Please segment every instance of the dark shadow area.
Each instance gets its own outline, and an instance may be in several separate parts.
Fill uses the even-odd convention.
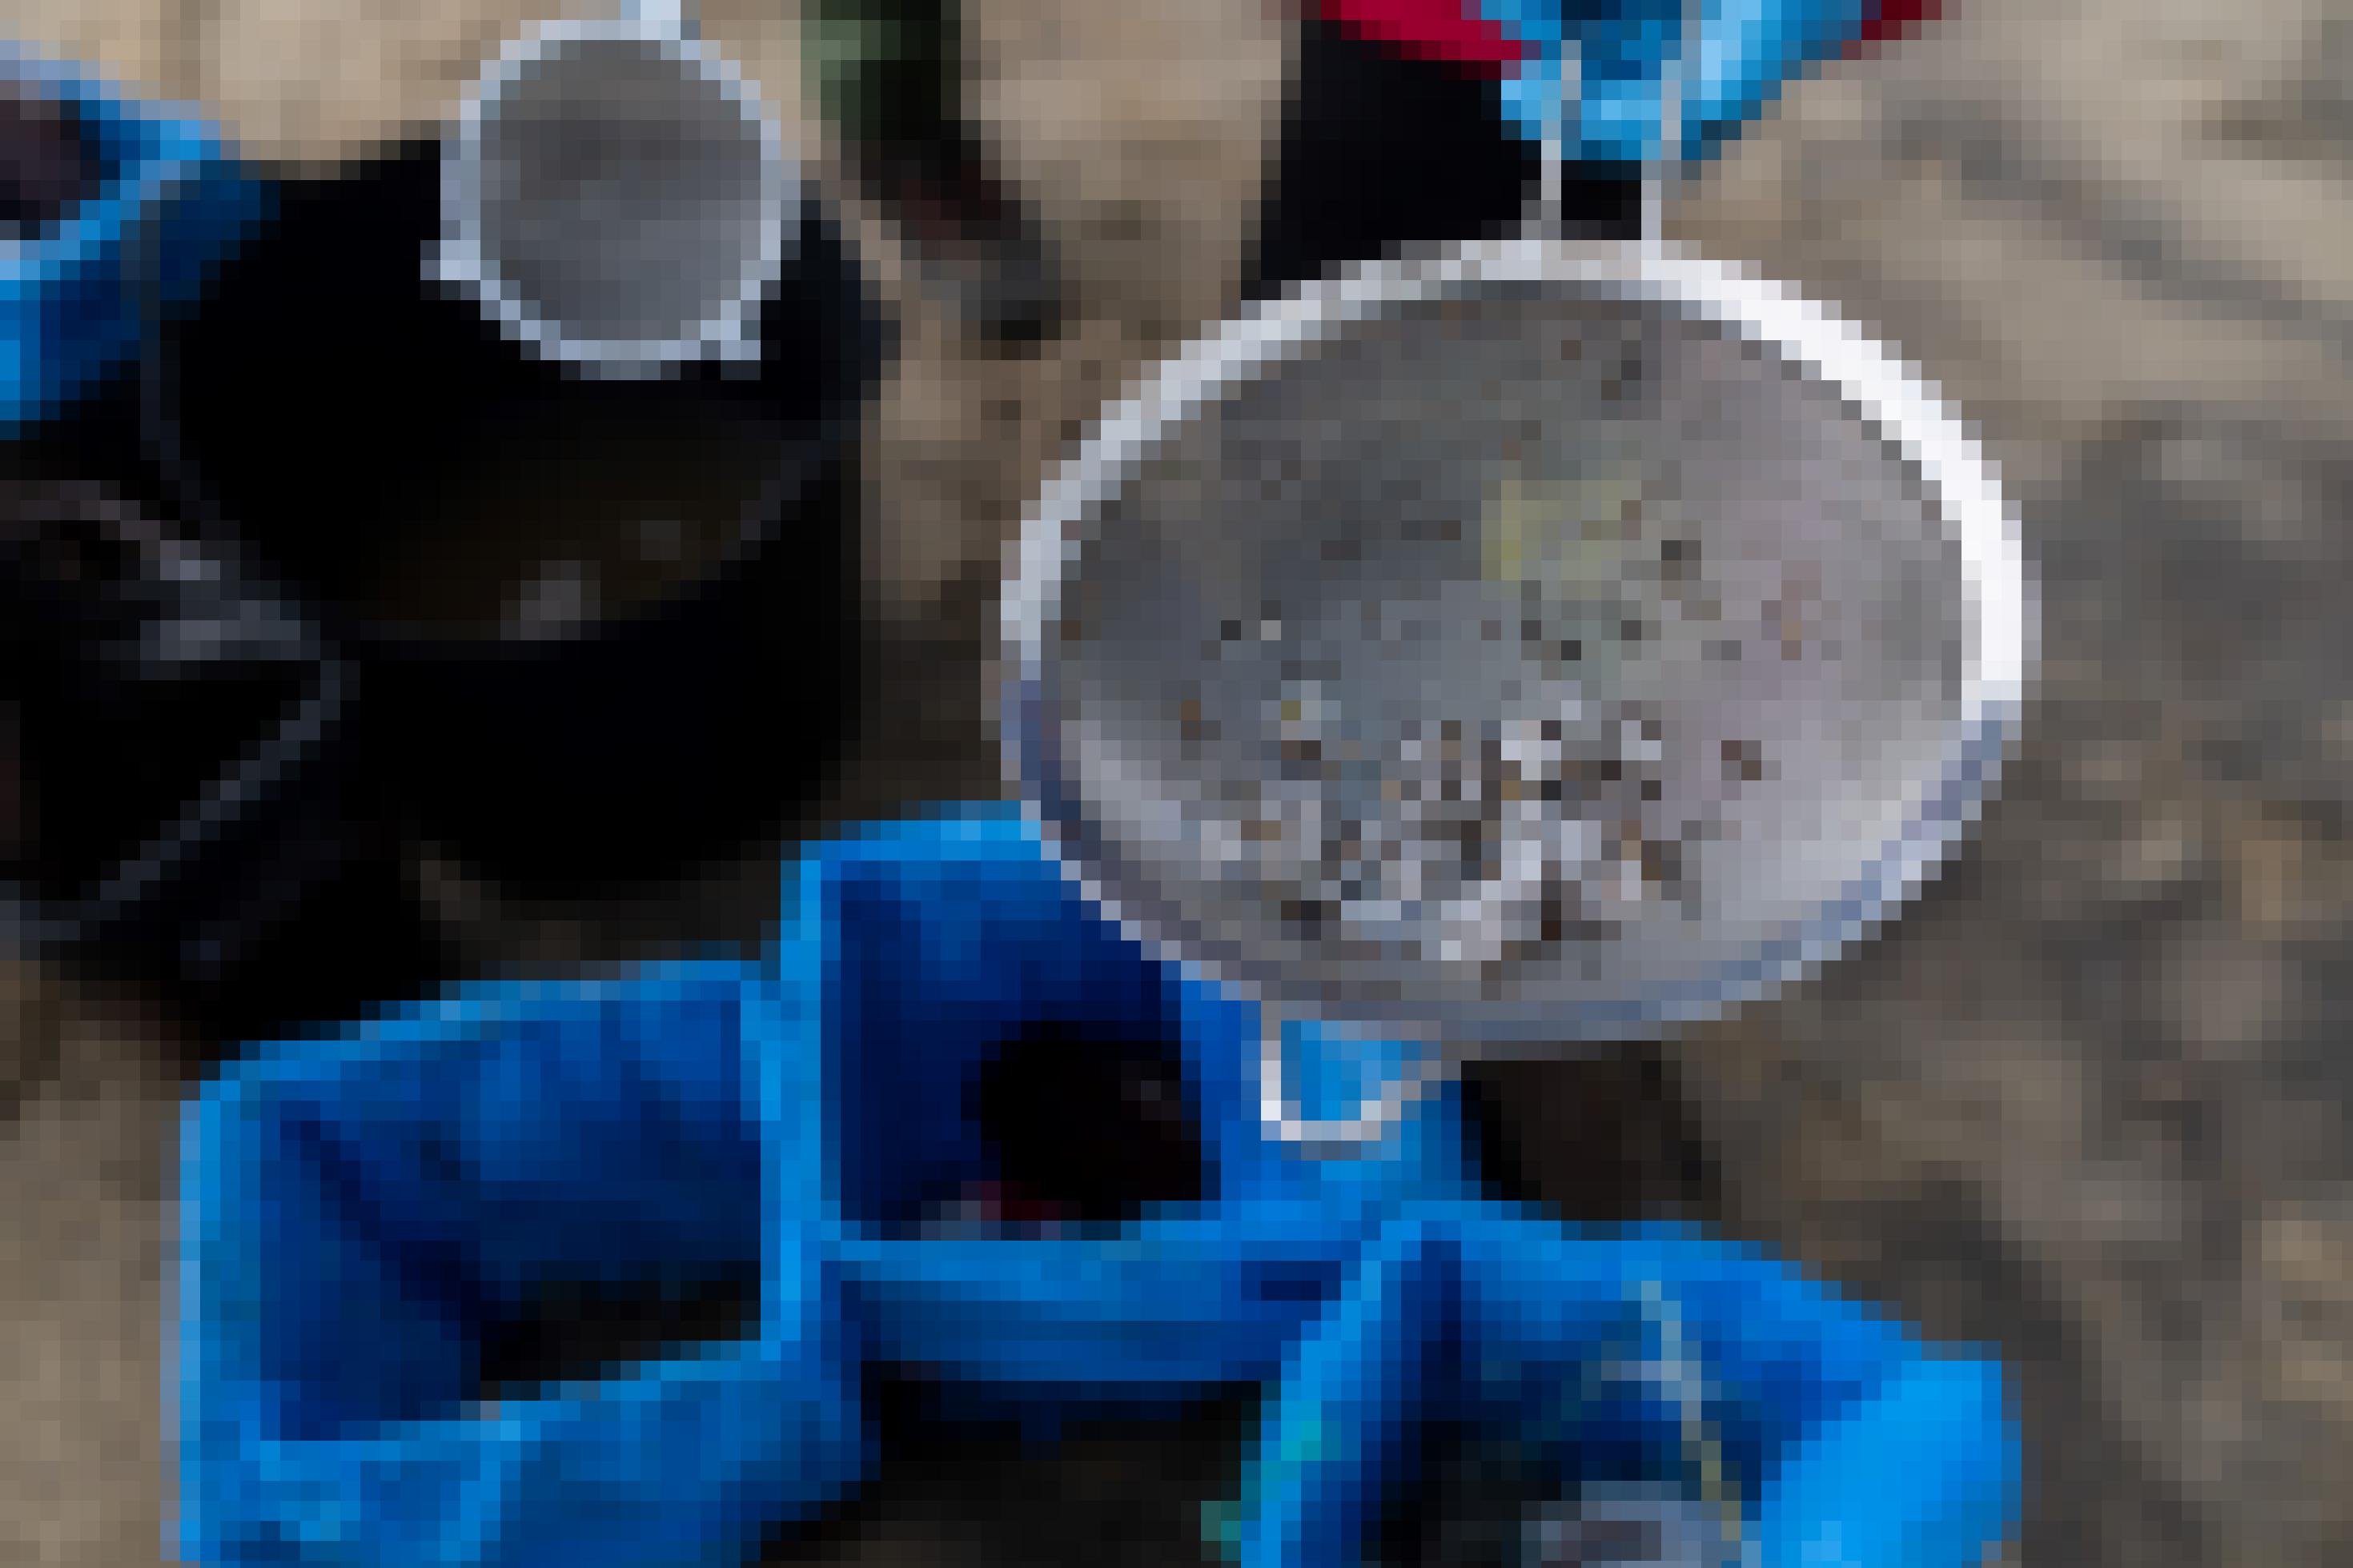
[[[757,1332],[760,1283],[756,1269],[749,1268],[709,1279],[619,1287],[574,1282],[554,1282],[535,1292],[527,1310],[485,1335],[476,1399],[484,1403],[544,1395],[550,1384],[610,1376],[645,1363],[685,1353],[693,1348],[747,1339]]]
[[[1716,1218],[1722,1199],[1719,1172],[1672,1066],[1654,1047],[1625,1044],[1601,1047],[1588,1055],[1559,1060],[1531,1059],[1478,1064],[1466,1076],[1466,1094],[1489,1194],[1506,1202],[1532,1204],[1569,1223],[1605,1226],[1665,1218],[1704,1223]]]
[[[759,1561],[767,1568],[858,1564],[864,1568],[1212,1568],[1220,1562],[1208,1527],[1218,1506],[1230,1500],[1255,1419],[1255,1391],[1240,1390],[1203,1402],[1173,1418],[1095,1420],[1074,1424],[1050,1441],[1026,1441],[1008,1427],[939,1418],[920,1380],[892,1375],[871,1380],[870,1401],[881,1439],[881,1463],[851,1500],[819,1521],[777,1531]]]

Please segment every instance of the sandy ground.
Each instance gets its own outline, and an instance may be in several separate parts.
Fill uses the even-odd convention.
[[[2353,28],[2323,0],[1977,0],[1884,58],[1810,79],[1678,205],[1679,233],[1805,286],[1897,341],[1969,411],[2013,481],[2047,595],[2047,677],[2015,773],[1968,858],[1901,926],[1816,984],[1673,1047],[1727,1171],[1733,1224],[1952,1334],[1998,1343],[2018,1373],[2034,1473],[2020,1563],[2310,1567],[2353,1562],[2353,1162],[2343,1148],[2353,893],[2353,645],[2337,601],[2353,577]],[[1283,66],[1283,34],[1257,0],[1112,7],[1078,0],[989,0],[983,100],[1090,287],[1088,320],[1064,351],[1026,366],[976,356],[918,310],[874,435],[870,505],[877,604],[892,613],[896,721],[850,772],[835,812],[993,784],[976,641],[998,542],[1071,421],[1223,300]],[[0,1383],[17,1425],[0,1450],[0,1561],[81,1568],[153,1564],[162,1525],[156,1347],[171,1091],[146,1026],[56,995],[51,976],[10,971],[0,1138]],[[523,7],[477,0],[363,8],[279,0],[17,0],[24,27],[166,93],[205,100],[272,155],[326,160],[439,113]],[[684,907],[615,917],[484,921],[486,943],[556,959],[757,921],[765,868]],[[796,115],[791,26],[782,6],[708,5],[709,29]],[[825,1560],[979,1561],[913,1481],[907,1503]],[[1529,1066],[1496,1074],[1539,1166],[1566,1079]],[[975,1487],[1062,1485],[1047,1470]]]

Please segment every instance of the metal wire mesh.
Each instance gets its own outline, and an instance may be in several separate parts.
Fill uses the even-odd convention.
[[[1490,1044],[1625,1035],[1712,1011],[1850,936],[1917,875],[1920,846],[1955,826],[1983,771],[1988,668],[2010,667],[2013,617],[1986,616],[1978,590],[2016,597],[2015,563],[1960,526],[1923,461],[1921,424],[1704,299],[1677,296],[1658,252],[1559,267],[1565,250],[1527,242],[1502,265],[1462,264],[1446,279],[1406,267],[1228,334],[1127,410],[1044,506],[1012,606],[1025,661],[1014,756],[1066,857],[1111,907],[1183,958],[1300,1013]]]

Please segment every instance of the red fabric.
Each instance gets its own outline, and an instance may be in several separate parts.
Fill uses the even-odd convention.
[[[1324,17],[1345,30],[1402,52],[1500,79],[1525,58],[1527,47],[1501,26],[1477,15],[1475,0],[1319,0],[1316,8]],[[1940,0],[1877,0],[1850,50],[1866,48],[1897,37],[1938,14]]]
[[[1320,0],[1317,9],[1323,16],[1343,29],[1410,55],[1445,63],[1501,80],[1525,58],[1526,47],[1498,24],[1477,15],[1474,0]]]
[[[1921,23],[1935,20],[1941,8],[1939,0],[1879,0],[1873,14],[1869,16],[1855,40],[1852,51],[1864,49],[1904,35]]]

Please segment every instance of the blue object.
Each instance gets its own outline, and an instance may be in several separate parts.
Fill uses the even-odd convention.
[[[771,1524],[831,1502],[857,1479],[871,1455],[854,1390],[861,1353],[937,1372],[975,1404],[1044,1419],[1076,1404],[1155,1404],[1272,1373],[1385,1215],[1411,1197],[1469,1197],[1475,1188],[1457,1107],[1433,1097],[1380,1155],[1320,1164],[1261,1142],[1253,1099],[1254,1015],[1156,964],[1079,900],[1014,809],[986,808],[868,831],[813,851],[794,873],[794,904],[773,966],[674,964],[622,983],[480,986],[320,1039],[271,1046],[212,1085],[187,1115],[179,1370],[184,1557],[211,1568],[286,1563],[354,1568],[659,1568],[742,1555]],[[892,1226],[938,1177],[984,1173],[988,1155],[964,1117],[962,1085],[997,1040],[1039,1019],[1165,1029],[1180,1043],[1211,1172],[1211,1195],[1104,1236],[1055,1240],[907,1239]],[[764,1279],[757,1336],[484,1410],[473,1402],[486,1338],[543,1282],[686,1283],[756,1261]],[[1352,1094],[1380,1061],[1329,1061],[1302,1037],[1319,1093]]]
[[[985,806],[868,829],[812,850],[796,866],[774,963],[664,964],[621,982],[478,985],[320,1039],[269,1046],[210,1085],[185,1116],[177,1373],[182,1560],[209,1568],[670,1568],[744,1561],[772,1528],[842,1499],[874,1457],[857,1388],[867,1357],[930,1373],[952,1402],[1047,1422],[1078,1407],[1165,1407],[1224,1384],[1282,1378],[1234,1537],[1245,1568],[1353,1568],[1376,1510],[1412,1479],[1415,1427],[1442,1416],[1538,1435],[1574,1475],[1635,1476],[1674,1449],[1677,1408],[1642,1387],[1567,1411],[1558,1393],[1649,1331],[1629,1305],[1645,1280],[1675,1304],[1734,1474],[1757,1483],[1747,1521],[1764,1568],[1972,1568],[2015,1508],[2016,1457],[1995,1368],[1928,1357],[1897,1328],[1801,1282],[1762,1258],[1671,1229],[1588,1239],[1481,1200],[1454,1091],[1434,1094],[1365,1156],[1319,1161],[1264,1137],[1257,1114],[1255,1010],[1154,960],[1078,896],[1017,808]],[[1000,1040],[1048,1020],[1173,1037],[1207,1152],[1207,1194],[1100,1233],[944,1240],[912,1234],[926,1194],[991,1171],[964,1088]],[[754,1332],[488,1405],[478,1399],[486,1343],[543,1283],[691,1284],[750,1266],[762,1281]],[[1309,1100],[1353,1100],[1393,1064],[1304,1030],[1294,1040]]]
[[[229,1072],[189,1109],[185,1130],[178,1382],[183,1561],[213,1568],[307,1563],[349,1568],[660,1568],[742,1559],[773,1523],[832,1501],[858,1479],[870,1457],[830,1270],[776,1208],[801,1195],[785,1171],[792,1148],[765,1145],[744,1095],[744,1062],[793,1051],[762,977],[736,964],[665,967],[627,984],[491,985],[378,1020],[332,1040],[277,1047]],[[470,1403],[485,1335],[539,1282],[689,1282],[756,1262],[763,1279],[757,1333],[488,1409]]]
[[[1541,139],[1560,93],[1562,39],[1576,38],[1581,87],[1567,138],[1568,156],[1598,163],[1641,163],[1654,156],[1660,145],[1663,79],[1683,50],[1687,10],[1693,57],[1683,90],[1683,157],[1703,159],[1734,136],[1805,68],[1835,55],[1862,29],[1872,8],[1865,0],[1477,0],[1479,12],[1529,46],[1528,58],[1502,86],[1506,116],[1531,140]]]
[[[185,304],[201,292],[208,273],[268,207],[267,185],[228,157],[215,134],[195,119],[134,101],[91,78],[0,40],[0,75],[70,106],[100,172],[92,191],[48,228],[25,240],[0,239],[0,438],[60,413],[140,352],[157,312]]]
[[[764,1103],[776,1139],[793,1152],[823,1251],[836,1258],[871,1355],[926,1370],[977,1400],[1035,1412],[1103,1402],[1145,1405],[1271,1374],[1385,1216],[1410,1200],[1475,1196],[1476,1182],[1455,1092],[1431,1095],[1377,1152],[1358,1159],[1317,1160],[1265,1138],[1256,1100],[1257,1010],[1154,960],[1080,897],[1017,806],[978,806],[871,828],[813,851],[796,872],[778,959],[779,984],[812,1051],[766,1058]],[[1176,1043],[1208,1166],[1203,1201],[1156,1208],[1109,1237],[916,1239],[907,1230],[922,1194],[992,1172],[965,1107],[965,1089],[992,1047],[1023,1026],[1051,1020],[1152,1034]],[[1312,1030],[1293,1036],[1311,1095],[1353,1101],[1387,1066],[1380,1052],[1327,1051]]]
[[[1450,1205],[1398,1218],[1367,1253],[1349,1289],[1299,1352],[1272,1405],[1227,1543],[1244,1568],[1357,1568],[1384,1511],[1419,1480],[1419,1437],[1432,1421],[1511,1436],[1569,1487],[1673,1479],[1690,1458],[1683,1403],[1664,1385],[1594,1375],[1644,1362],[1696,1370],[1705,1411],[1759,1568],[1977,1568],[2014,1521],[2020,1458],[1999,1369],[1992,1362],[1933,1354],[1895,1325],[1799,1279],[1762,1255],[1670,1226],[1586,1237],[1498,1206]]]

